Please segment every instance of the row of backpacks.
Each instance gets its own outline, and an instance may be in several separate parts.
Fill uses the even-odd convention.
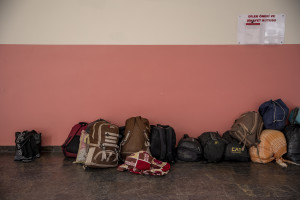
[[[96,168],[115,167],[117,166],[119,162],[124,162],[127,157],[140,151],[144,151],[147,152],[158,160],[173,163],[175,162],[175,155],[176,135],[174,130],[171,126],[157,125],[158,126],[151,125],[147,119],[140,116],[136,117],[133,117],[126,120],[125,126],[119,127],[103,119],[99,119],[91,123],[80,122],[73,127],[68,137],[62,147],[63,152],[66,157],[76,157],[75,163],[83,164],[85,168],[88,167]]]
[[[126,120],[125,126],[119,127],[103,119],[99,119],[91,123],[82,122],[74,126],[65,142],[61,147],[66,157],[72,157],[76,158],[75,163],[80,163],[87,167],[101,168],[108,167],[117,167],[119,162],[126,162],[126,158],[135,153],[142,151],[148,152],[152,156],[159,160],[164,162],[173,163],[177,160],[186,161],[196,161],[205,160],[209,162],[217,162],[222,160],[239,161],[249,161],[250,159],[255,162],[264,163],[274,160],[279,164],[284,166],[284,162],[300,163],[300,117],[299,108],[294,109],[291,113],[289,121],[291,125],[285,126],[289,112],[288,108],[281,99],[264,102],[259,108],[259,113],[254,111],[248,112],[241,115],[233,124],[230,130],[226,132],[221,136],[216,132],[206,132],[202,134],[197,138],[192,138],[185,134],[178,144],[176,149],[176,135],[174,130],[171,126],[163,125],[150,125],[148,120],[142,117],[133,117]],[[283,154],[287,155],[286,159],[282,158]],[[279,145],[274,140],[281,141]]]
[[[280,166],[287,167],[286,163],[300,164],[300,118],[299,107],[292,110],[289,119],[290,124],[286,125],[287,118],[289,112],[288,108],[281,99],[275,100],[276,101],[271,100],[264,103],[259,107],[259,113],[254,111],[244,113],[234,122],[230,130],[225,132],[221,137],[217,132],[206,132],[202,134],[197,138],[190,138],[187,134],[179,141],[177,149],[177,156],[179,160],[188,161],[194,161],[205,160],[209,162],[217,162],[222,160],[231,161],[249,161],[250,159],[254,162],[261,163],[267,163],[275,160]]]

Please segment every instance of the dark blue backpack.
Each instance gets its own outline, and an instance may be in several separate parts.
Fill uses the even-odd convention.
[[[259,108],[259,112],[263,119],[264,124],[264,128],[266,129],[281,130],[285,127],[289,111],[288,107],[286,105],[281,99],[278,99],[274,101],[272,100],[264,102]]]

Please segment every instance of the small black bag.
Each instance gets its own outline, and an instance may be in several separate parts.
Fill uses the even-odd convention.
[[[300,164],[300,125],[296,124],[294,125],[290,125],[286,126],[283,132],[286,138],[287,144],[287,152],[284,157],[298,164]]]
[[[198,137],[199,142],[200,140],[201,145],[203,148],[204,158],[209,162],[217,162],[221,160],[224,152],[225,146],[225,142],[218,133],[219,132],[206,132],[204,133]]]
[[[158,124],[157,126],[151,126],[150,145],[150,149],[152,156],[161,161],[167,162],[170,163],[175,163],[176,151],[175,147],[176,143],[176,136],[175,132],[173,128],[167,125],[162,125]]]
[[[15,139],[16,147],[15,156],[14,160],[17,161],[29,162],[35,159],[40,157],[41,145],[41,133],[38,133],[34,130],[30,131],[17,132],[15,133],[16,141]]]
[[[249,161],[250,159],[249,153],[247,147],[243,148],[243,145],[237,140],[230,135],[229,131],[226,131],[222,136],[226,143],[224,154],[224,160],[229,161]]]
[[[200,144],[197,139],[189,137],[188,134],[185,134],[181,140],[179,142],[177,148],[177,159],[182,161],[191,162],[200,161],[202,158],[202,149]]]

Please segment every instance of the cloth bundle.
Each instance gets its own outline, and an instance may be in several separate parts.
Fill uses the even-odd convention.
[[[261,133],[261,137],[260,138],[261,142],[258,144],[257,148],[253,146],[249,149],[250,155],[252,161],[258,163],[267,163],[276,160],[276,163],[283,167],[287,167],[286,163],[283,162],[287,162],[290,163],[292,162],[283,159],[282,157],[287,151],[287,146],[285,137],[283,133],[277,130],[273,130],[267,129]]]
[[[159,176],[165,175],[169,172],[170,168],[170,164],[169,163],[160,161],[151,156],[150,154],[145,151],[140,151],[136,153],[134,153],[126,157],[124,164],[120,165],[117,169],[119,171],[126,171],[126,170],[136,174],[154,175]]]

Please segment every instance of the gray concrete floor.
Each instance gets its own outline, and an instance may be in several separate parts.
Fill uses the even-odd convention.
[[[72,163],[73,159],[65,159],[62,153],[43,153],[41,157],[30,163],[25,163],[13,161],[14,153],[0,153],[0,200],[25,200],[29,199],[54,200],[99,200],[103,199],[124,200],[130,199],[131,200],[139,199],[172,200],[180,199],[184,200],[193,199],[300,199],[300,166],[289,165],[288,168],[282,168],[275,163],[263,164],[256,164],[251,162],[241,163],[236,162],[206,163],[177,163],[171,167],[171,171],[165,177],[154,177],[142,175],[137,175],[126,172],[118,172],[116,168],[83,170],[82,166],[78,165]]]

